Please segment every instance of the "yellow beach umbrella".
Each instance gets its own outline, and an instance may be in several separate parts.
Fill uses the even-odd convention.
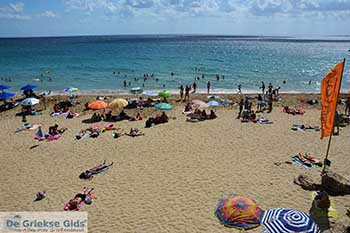
[[[111,102],[109,103],[108,107],[114,110],[123,108],[127,106],[128,105],[128,101],[124,99],[120,98],[116,98],[118,99],[115,99]]]

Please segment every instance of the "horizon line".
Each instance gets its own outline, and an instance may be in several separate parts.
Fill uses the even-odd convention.
[[[49,35],[27,36],[3,36],[5,37],[0,36],[0,39],[19,39],[42,38],[58,38],[81,37],[91,37],[114,36],[152,36],[182,36],[187,37],[185,36],[201,37],[205,36],[212,37],[249,37],[253,38],[262,37],[266,38],[270,37],[279,38],[277,37],[284,38],[292,38],[296,39],[300,38],[301,39],[317,37],[350,37],[349,34],[340,35],[342,34],[325,34],[313,35],[291,34],[269,34],[265,35],[255,34],[212,34],[190,33],[162,33],[158,34],[152,33],[126,33],[124,34],[93,34],[59,35]]]

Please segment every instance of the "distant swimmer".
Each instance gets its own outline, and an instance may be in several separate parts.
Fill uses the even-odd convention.
[[[309,80],[309,83],[307,84],[311,85],[312,84],[312,80]]]
[[[171,72],[171,76],[174,76],[174,74],[175,73]]]
[[[286,84],[286,82],[287,81],[283,80],[283,84]]]

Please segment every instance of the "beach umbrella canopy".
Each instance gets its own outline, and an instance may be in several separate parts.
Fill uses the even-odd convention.
[[[144,90],[140,87],[135,87],[133,88],[129,91],[133,94],[141,94],[143,91]]]
[[[12,86],[4,85],[0,85],[0,90],[3,90],[1,91],[8,89],[12,88],[10,87]]]
[[[22,107],[23,106],[32,106],[39,103],[40,102],[39,99],[33,98],[27,98],[25,99],[21,102]]]
[[[159,103],[154,106],[154,107],[161,110],[170,110],[174,107],[173,106],[167,103]]]
[[[96,100],[88,104],[88,108],[92,109],[93,110],[98,110],[106,108],[109,105],[105,102],[100,100]]]
[[[64,89],[64,92],[74,92],[79,91],[79,89],[75,87],[68,87]]]
[[[200,100],[192,100],[191,104],[197,107],[203,108],[208,107],[208,104]]]
[[[158,93],[149,91],[146,91],[142,93],[144,94],[144,95],[153,97],[158,96]]]
[[[257,205],[255,201],[246,197],[241,196],[237,195],[231,195],[233,196],[226,197],[219,201],[215,213],[219,219],[225,226],[230,227],[235,227],[241,229],[250,229],[256,227],[260,225],[263,214],[263,210]]]
[[[38,86],[34,84],[28,84],[24,86],[20,88],[20,89],[24,91],[27,90],[31,90],[37,88]]]
[[[118,109],[120,109],[126,107],[128,105],[128,101],[124,99],[120,98],[116,98],[118,99],[115,99],[111,102],[109,103],[108,107],[115,110]]]
[[[289,233],[295,233],[299,232],[306,233],[319,233],[320,231],[316,223],[304,212],[291,209],[279,208],[272,209],[266,210],[262,219],[262,223],[265,228],[267,233],[278,233],[282,232]]]
[[[217,107],[222,105],[218,102],[214,100],[210,101],[206,104],[208,104],[208,106]]]
[[[0,100],[3,100],[11,98],[17,95],[15,93],[7,92],[2,92],[4,93],[0,93]]]
[[[162,91],[164,92],[160,92],[159,91],[158,96],[164,98],[168,98],[172,97],[172,94],[171,93],[167,91]]]

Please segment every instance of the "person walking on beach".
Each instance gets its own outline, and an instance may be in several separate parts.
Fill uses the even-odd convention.
[[[197,85],[195,81],[192,86],[193,88],[193,93],[196,93]]]
[[[184,93],[184,89],[183,85],[180,85],[179,90],[180,88],[180,100],[184,99],[183,98]]]
[[[186,98],[189,102],[190,96],[190,87],[187,85],[186,84],[185,91],[185,97],[183,101],[184,103],[186,100]]]
[[[124,85],[125,88],[127,85],[127,83],[125,79],[123,83]]]
[[[240,94],[242,94],[241,88],[241,84],[239,84],[238,87],[238,94],[242,95]]]
[[[238,119],[240,119],[243,109],[244,104],[244,100],[242,99],[241,98],[239,105],[239,112],[237,118]]]
[[[273,105],[273,97],[272,92],[268,92],[268,113],[271,113],[272,111],[273,106],[272,108]]]
[[[269,83],[268,88],[269,95],[271,92],[272,94],[273,87],[272,83]]]
[[[265,90],[265,84],[262,80],[260,88],[262,89],[262,93],[264,96]]]
[[[207,83],[207,94],[211,93],[210,92],[210,90],[211,84],[209,80]]]

